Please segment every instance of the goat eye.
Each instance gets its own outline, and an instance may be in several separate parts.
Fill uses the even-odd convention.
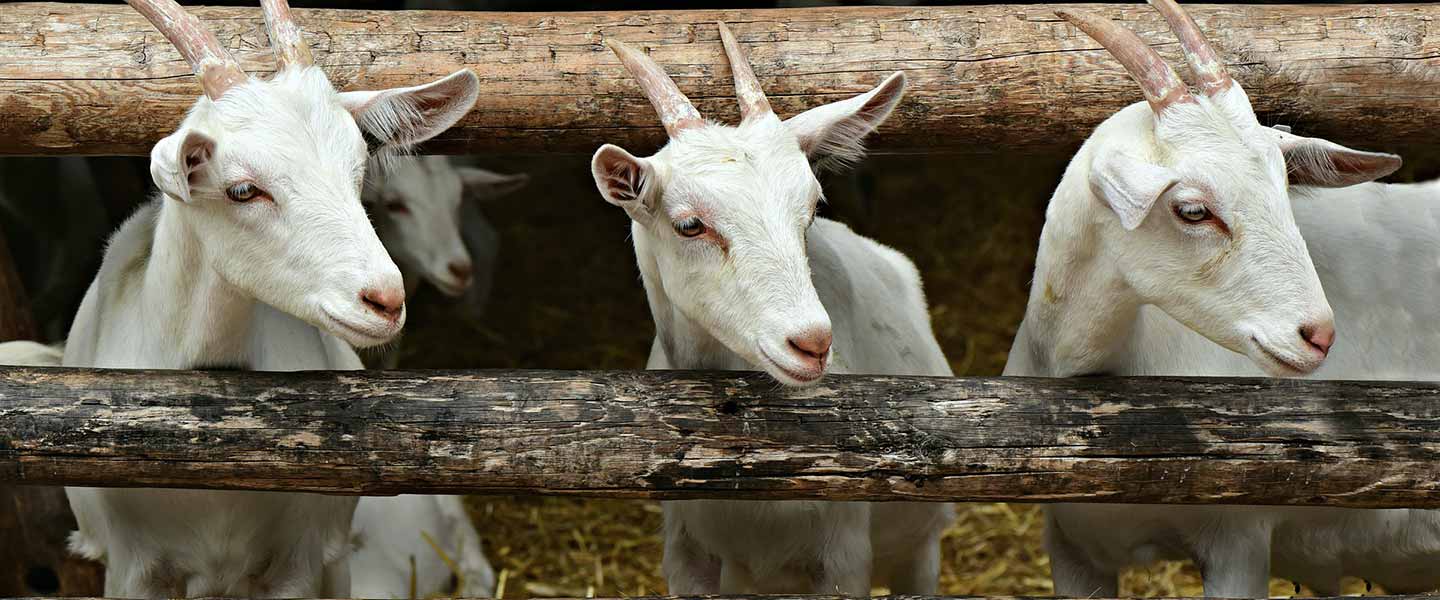
[[[226,189],[226,194],[229,200],[239,203],[243,203],[262,198],[266,196],[265,192],[253,184],[246,182],[233,185]]]
[[[410,211],[405,203],[397,201],[386,202],[385,208],[390,212],[397,214],[409,214]]]
[[[691,217],[674,224],[675,231],[683,237],[689,238],[693,238],[703,234],[706,230],[705,224],[697,217]]]
[[[1176,209],[1176,213],[1179,217],[1188,222],[1195,223],[1205,221],[1211,217],[1210,212],[1204,205],[1191,203],[1179,205]]]

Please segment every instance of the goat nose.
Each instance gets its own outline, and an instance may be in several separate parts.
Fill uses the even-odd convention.
[[[470,262],[458,262],[452,262],[447,265],[449,272],[458,279],[463,281],[469,279],[473,272],[473,268]]]
[[[787,341],[792,349],[804,356],[823,361],[829,352],[832,342],[832,332],[828,329],[813,329],[800,334],[789,337]]]
[[[1327,356],[1335,337],[1335,331],[1332,323],[1328,322],[1302,325],[1299,332],[1302,337],[1323,356]]]
[[[388,320],[395,321],[399,318],[404,308],[405,298],[404,288],[399,286],[389,287],[367,288],[360,293],[360,301],[371,311]]]

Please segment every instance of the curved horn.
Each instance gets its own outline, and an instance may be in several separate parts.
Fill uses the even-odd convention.
[[[204,94],[212,100],[217,100],[230,88],[247,80],[247,76],[238,63],[219,42],[218,38],[195,17],[184,10],[173,0],[127,0],[128,4],[144,16],[177,50],[187,62],[199,80]]]
[[[308,44],[304,40],[301,28],[295,23],[286,0],[260,0],[266,23],[271,46],[276,55],[281,70],[291,67],[301,68],[314,64]]]
[[[1142,89],[1145,97],[1157,115],[1172,104],[1192,99],[1187,87],[1170,66],[1130,30],[1108,19],[1079,11],[1061,10],[1055,14],[1068,21],[1105,47],[1125,68]]]
[[[735,89],[743,120],[774,113],[754,73],[745,50],[739,44],[726,24],[719,21],[718,26],[727,59],[732,71]]]
[[[659,65],[646,55],[617,40],[607,40],[606,43],[617,56],[630,74],[635,78],[657,113],[669,136],[673,138],[683,130],[703,125],[703,119],[691,103]]]
[[[1193,19],[1173,0],[1147,0],[1151,5],[1164,16],[1172,30],[1180,41],[1185,57],[1195,76],[1203,94],[1209,96],[1227,89],[1234,83],[1224,64]]]

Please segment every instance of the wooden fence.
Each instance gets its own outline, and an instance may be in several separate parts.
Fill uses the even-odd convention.
[[[310,491],[342,494],[447,493],[532,493],[613,497],[1240,504],[1440,508],[1440,385],[1413,383],[1143,378],[1032,379],[841,376],[804,390],[784,389],[762,375],[739,373],[499,371],[293,373],[199,372],[0,368],[0,536],[21,542],[0,544],[0,596],[39,592],[33,575],[49,568],[61,593],[99,595],[97,568],[64,556],[63,535],[73,525],[53,485]],[[948,8],[870,8],[622,13],[466,13],[297,10],[321,65],[341,88],[407,85],[471,65],[484,89],[477,109],[426,149],[435,152],[589,152],[604,140],[643,150],[661,139],[655,116],[601,41],[612,36],[648,48],[709,117],[732,119],[735,105],[713,23],[728,20],[745,43],[778,111],[785,115],[867,89],[893,70],[906,70],[913,84],[905,104],[872,144],[885,151],[1024,151],[1078,144],[1097,122],[1140,96],[1126,74],[1090,40],[1053,16],[1054,5],[997,5]],[[1189,10],[1212,36],[1266,121],[1373,147],[1379,138],[1394,146],[1432,142],[1437,83],[1423,74],[1440,57],[1440,6],[1433,5],[1195,6]],[[143,154],[174,125],[199,92],[182,60],[150,25],[125,6],[16,3],[0,7],[0,154]],[[258,9],[204,8],[195,10],[253,73],[272,69]],[[0,239],[0,341],[34,333]],[[1170,31],[1150,8],[1137,4],[1086,7],[1126,22],[1179,66]]]
[[[663,137],[652,109],[601,40],[614,37],[648,49],[708,117],[732,120],[737,109],[714,23],[726,19],[746,46],[777,111],[784,115],[867,90],[896,69],[912,78],[906,101],[870,144],[881,151],[971,152],[1052,150],[1078,145],[1097,123],[1141,95],[1127,75],[1096,43],[1053,15],[1058,5],[995,5],[960,7],[554,13],[443,13],[420,11],[297,10],[319,63],[340,88],[412,85],[469,65],[481,77],[482,93],[474,111],[425,149],[435,153],[592,152],[605,141],[638,150],[655,147]],[[1438,83],[1432,75],[1440,64],[1440,4],[1400,5],[1188,6],[1252,97],[1264,122],[1295,125],[1298,131],[1371,147],[1432,144]],[[179,54],[143,18],[124,5],[14,3],[0,9],[0,154],[147,154],[155,141],[169,133],[199,92]],[[195,9],[252,73],[274,69],[258,7]],[[1179,68],[1178,46],[1161,16],[1142,3],[1086,6],[1138,30]]]
[[[950,378],[834,375],[812,389],[788,389],[759,373],[502,371],[263,373],[0,368],[0,481],[26,484],[308,491],[345,494],[446,493],[533,493],[638,498],[683,498],[1281,504],[1363,507],[1440,507],[1440,384],[1155,378]]]

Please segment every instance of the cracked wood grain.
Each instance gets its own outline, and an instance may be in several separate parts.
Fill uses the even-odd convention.
[[[643,498],[695,498],[1277,504],[1365,507],[1440,507],[1440,385],[1415,383],[1143,378],[1024,379],[836,376],[811,389],[785,389],[759,373],[468,371],[304,373],[126,371],[0,368],[0,480],[12,483],[307,491],[346,494],[441,493],[527,493]]]
[[[583,600],[855,600],[856,596],[826,595],[787,595],[783,594],[763,595],[759,594],[747,595],[717,595],[702,596],[628,596],[621,598],[592,597]],[[1049,597],[1001,596],[932,596],[910,595],[881,595],[868,597],[873,600],[1030,600]],[[1369,600],[1433,600],[1435,596],[1431,594],[1418,595],[1384,595],[1364,596]],[[1310,600],[1349,600],[1355,596],[1328,597],[1320,596]],[[1098,596],[1089,596],[1084,600],[1116,600]],[[578,598],[554,597],[546,600],[582,600]],[[105,600],[101,598],[76,598],[73,600]],[[1165,598],[1161,597],[1154,600],[1182,600],[1179,598]],[[39,598],[17,598],[16,600],[44,600]]]
[[[961,7],[865,7],[768,10],[536,13],[459,13],[418,11],[296,10],[317,59],[340,89],[359,89],[418,84],[467,66],[480,76],[483,92],[474,111],[425,149],[439,153],[590,152],[606,141],[644,152],[664,141],[656,116],[601,40],[612,36],[643,48],[661,63],[708,118],[733,123],[738,113],[714,21],[726,20],[747,49],[777,112],[784,116],[868,90],[894,70],[906,70],[912,84],[907,99],[871,143],[876,150],[954,152],[1037,151],[1077,145],[1102,119],[1142,96],[1123,70],[1091,40],[1053,15],[1058,5],[994,5]],[[1186,5],[1252,97],[1264,124],[1283,123],[1348,144],[1387,148],[1430,144],[1432,115],[1440,108],[1438,5]],[[148,23],[126,6],[20,3],[0,6],[0,154],[147,154],[154,142],[172,130],[200,91],[183,60]],[[274,69],[258,8],[192,8],[254,74]],[[1183,71],[1174,37],[1157,14],[1143,4],[1084,6],[1132,27]]]

